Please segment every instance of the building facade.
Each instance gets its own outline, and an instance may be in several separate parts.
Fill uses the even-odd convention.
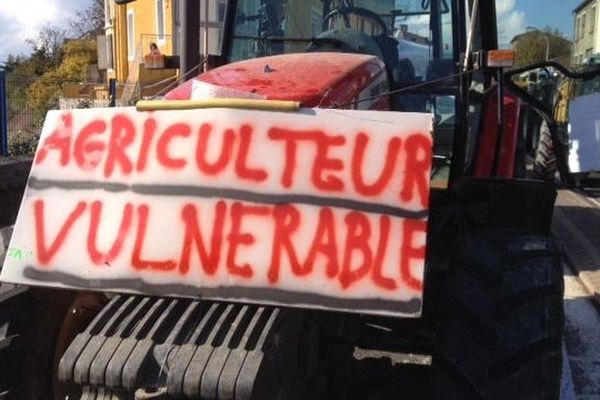
[[[144,95],[150,95],[162,89],[162,82],[168,83],[177,79],[178,73],[177,68],[147,68],[144,62],[146,56],[151,52],[150,43],[156,44],[160,53],[165,56],[176,56],[178,52],[179,16],[180,1],[176,0],[138,0],[119,6],[112,0],[104,0],[105,10],[105,34],[103,39],[98,41],[99,47],[99,54],[104,61],[107,77],[115,79],[125,93],[135,87]],[[220,46],[222,24],[225,16],[226,0],[199,0],[202,2],[209,1],[209,52],[217,53]],[[204,28],[204,4],[201,4],[200,27]],[[203,34],[201,33],[200,42],[203,50]]]
[[[574,11],[574,19],[573,58],[573,65],[579,65],[584,64],[594,55],[600,53],[600,19],[598,15],[600,8],[600,0],[584,0]]]
[[[140,0],[124,5],[116,5],[113,0],[105,0],[105,48],[107,64],[107,77],[116,78],[118,82],[123,83],[127,81],[131,73],[135,73],[137,66],[142,63],[144,54],[149,53],[149,43],[156,43],[162,54],[173,54],[173,6],[174,0]]]

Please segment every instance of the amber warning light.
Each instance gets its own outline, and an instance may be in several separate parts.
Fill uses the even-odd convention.
[[[493,68],[502,68],[511,67],[514,65],[515,57],[515,52],[511,50],[492,50],[487,53],[487,66]]]

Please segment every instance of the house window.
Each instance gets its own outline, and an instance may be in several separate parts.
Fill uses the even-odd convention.
[[[323,21],[322,20],[322,13],[320,9],[318,7],[312,6],[311,9],[311,33],[313,37],[317,36],[322,30]]]
[[[164,9],[164,0],[156,0],[156,12],[157,36],[157,40],[163,44],[165,39],[165,32]]]
[[[222,1],[222,0],[218,2],[217,19],[219,23],[223,23],[225,19],[226,9],[226,1]]]
[[[113,70],[114,68],[113,55],[113,35],[111,34],[107,34],[106,37],[106,49],[107,69],[109,70]]]
[[[586,30],[586,23],[587,15],[588,14],[584,13],[581,18],[581,22],[580,37],[583,38],[585,34]]]
[[[135,55],[135,34],[134,17],[134,13],[132,9],[127,12],[127,33],[128,55],[128,59],[133,62]]]
[[[110,4],[110,2],[112,0],[105,0],[104,3],[104,15],[105,27],[107,27],[111,26]]]
[[[581,18],[579,17],[577,17],[575,27],[575,40],[578,41],[580,37],[580,30]]]
[[[596,7],[594,7],[591,9],[590,20],[590,34],[593,34],[595,29],[596,21]]]

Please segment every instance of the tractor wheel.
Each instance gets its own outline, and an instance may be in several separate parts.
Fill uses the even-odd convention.
[[[104,296],[93,294],[1,284],[0,293],[0,399],[25,400],[79,398],[77,388],[72,388],[57,381],[57,366],[61,356],[76,334],[85,328],[101,306]]]
[[[547,237],[495,233],[467,234],[459,255],[443,285],[442,296],[443,305],[440,309],[439,326],[432,366],[432,398],[448,400],[459,399],[530,400],[559,398],[562,364],[562,342],[564,321],[563,302],[563,272],[560,252],[555,244]]]
[[[544,121],[540,127],[539,140],[534,161],[533,170],[534,178],[546,181],[554,181],[557,168],[556,157],[554,151],[552,138],[548,124]]]

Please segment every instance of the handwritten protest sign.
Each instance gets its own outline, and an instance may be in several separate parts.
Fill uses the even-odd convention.
[[[210,298],[410,316],[419,315],[421,309],[431,161],[431,115],[421,114],[307,109],[294,113],[217,109],[141,113],[132,108],[53,111],[48,114],[1,277],[3,281],[26,284]]]

